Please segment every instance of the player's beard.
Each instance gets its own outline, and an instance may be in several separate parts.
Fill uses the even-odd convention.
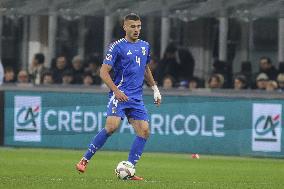
[[[131,33],[127,33],[126,38],[132,41],[132,42],[136,42],[138,40],[139,36],[139,31],[138,33],[132,32],[134,33],[129,32]]]
[[[139,37],[139,33],[133,33],[132,37],[133,41],[136,41]]]

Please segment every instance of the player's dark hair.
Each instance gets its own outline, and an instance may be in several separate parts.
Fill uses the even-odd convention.
[[[123,21],[130,20],[134,20],[135,21],[140,20],[140,17],[138,15],[134,13],[129,13],[131,14],[126,15],[123,20]]]

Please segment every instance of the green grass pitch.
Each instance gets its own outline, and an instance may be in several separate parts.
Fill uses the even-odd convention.
[[[284,188],[284,160],[278,159],[247,158],[235,157],[213,156],[203,156],[199,159],[191,159],[190,154],[182,154],[144,153],[141,160],[136,168],[137,174],[144,177],[146,181],[126,181],[118,180],[114,174],[114,169],[119,161],[127,159],[127,152],[117,152],[101,151],[97,153],[90,163],[86,173],[84,174],[78,174],[75,170],[75,164],[80,158],[84,151],[73,150],[49,149],[9,148],[0,148],[0,189],[13,189],[24,188],[33,189],[46,188],[50,189],[55,188],[65,189],[91,188],[95,189],[102,188],[110,189],[115,188],[137,188],[141,189],[145,188],[162,189],[166,188],[173,189],[181,189],[185,188],[200,189],[221,189],[225,188],[238,189],[276,189]]]

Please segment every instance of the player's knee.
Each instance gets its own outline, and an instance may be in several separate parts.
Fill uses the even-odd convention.
[[[106,128],[105,128],[108,134],[108,135],[112,135],[117,129],[118,127],[110,125],[107,125]]]
[[[149,137],[150,133],[150,131],[148,127],[147,128],[143,128],[141,131],[141,137],[145,138],[146,139]]]

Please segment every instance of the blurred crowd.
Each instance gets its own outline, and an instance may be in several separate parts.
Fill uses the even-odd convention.
[[[284,91],[284,62],[279,62],[278,70],[273,64],[270,58],[263,56],[258,61],[258,71],[253,73],[251,62],[247,61],[242,62],[240,71],[233,75],[231,65],[226,62],[217,60],[212,65],[212,72],[207,74],[207,78],[199,78],[193,75],[195,64],[193,57],[189,51],[181,48],[177,48],[173,45],[169,45],[165,52],[163,58],[159,61],[153,58],[150,63],[150,67],[159,85],[164,89],[168,89],[177,88],[193,90],[202,88],[215,89],[229,89],[242,90],[247,89],[273,91]]]
[[[241,63],[241,69],[238,73],[234,75],[230,66],[225,61],[215,61],[212,66],[212,72],[208,74],[208,78],[199,78],[194,75],[195,62],[193,56],[187,49],[177,48],[173,45],[169,45],[166,50],[161,60],[159,60],[154,56],[152,56],[149,66],[158,85],[165,89],[173,89],[177,88],[193,90],[201,88],[218,89],[226,88],[239,90],[248,89],[252,89],[272,91],[284,91],[284,62],[280,62],[278,68],[275,67],[269,57],[261,57],[258,62],[259,70],[255,73],[252,72],[252,67],[251,63],[247,61]],[[4,68],[4,78],[3,83],[20,85],[24,86],[43,85],[76,85],[93,86],[95,85],[105,87],[99,75],[99,71],[102,63],[100,56],[96,54],[91,56],[85,60],[79,56],[75,56],[69,61],[63,54],[53,59],[50,68],[44,67],[45,57],[42,53],[35,54],[28,70],[20,70],[16,73],[14,69],[8,66]]]
[[[231,74],[229,66],[223,61],[215,61],[213,65],[213,71],[209,74],[207,79],[203,79],[193,76],[188,77],[190,78],[183,78],[175,77],[171,74],[166,73],[166,74],[161,83],[164,89],[177,88],[187,88],[191,90],[200,88],[219,89],[231,89],[240,90],[249,89],[258,90],[275,91],[279,91],[284,92],[284,62],[280,63],[277,70],[273,65],[271,59],[268,57],[261,57],[258,62],[259,68],[257,72],[253,74],[251,63],[247,61],[242,63],[240,72],[236,74]]]
[[[42,85],[51,85],[55,84],[62,85],[72,85],[74,84],[90,86],[93,85],[101,85],[102,83],[100,78],[99,73],[101,62],[98,56],[94,55],[88,59],[87,63],[85,63],[82,57],[78,56],[73,57],[70,64],[66,56],[61,55],[52,60],[50,69],[44,66],[45,61],[45,57],[43,53],[38,53],[34,55],[33,60],[28,70],[23,69],[18,71],[17,75],[14,69],[8,66],[4,68],[4,83],[9,84],[13,84],[25,86]]]

